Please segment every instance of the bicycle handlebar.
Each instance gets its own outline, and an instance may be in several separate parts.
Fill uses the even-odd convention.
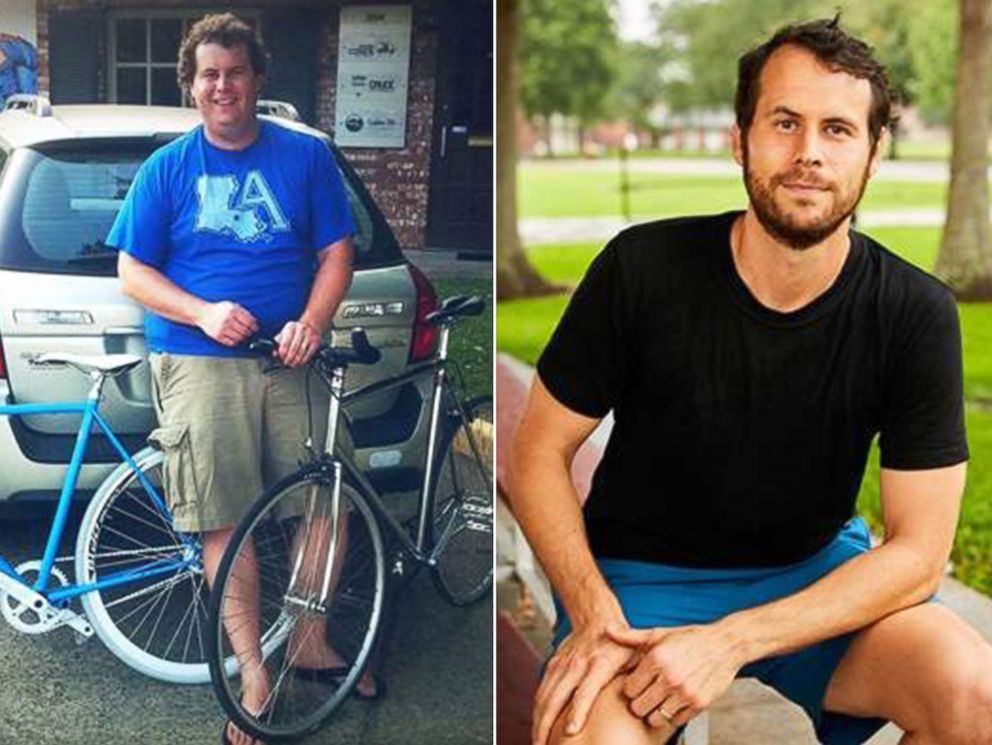
[[[318,359],[329,368],[345,367],[350,364],[376,364],[381,358],[381,352],[370,344],[364,329],[357,328],[352,330],[350,347],[333,347],[326,344],[322,344],[312,359]],[[274,339],[266,338],[257,338],[248,343],[248,350],[262,356],[272,356],[278,348],[278,344]]]

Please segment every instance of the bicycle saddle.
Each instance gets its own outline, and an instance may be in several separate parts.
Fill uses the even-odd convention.
[[[133,354],[81,355],[68,353],[50,352],[39,355],[31,361],[34,365],[46,365],[67,364],[87,374],[95,371],[105,374],[115,375],[132,369],[142,362],[142,357]]]

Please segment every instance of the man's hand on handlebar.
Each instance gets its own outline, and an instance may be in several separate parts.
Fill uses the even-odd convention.
[[[289,367],[295,367],[308,363],[321,346],[321,337],[313,327],[303,321],[291,321],[286,323],[275,339],[279,345],[276,351],[276,357]]]

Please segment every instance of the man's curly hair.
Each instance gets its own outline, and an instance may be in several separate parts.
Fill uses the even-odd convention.
[[[244,44],[247,49],[253,70],[256,75],[265,76],[267,67],[267,53],[262,40],[258,33],[246,23],[230,13],[208,15],[191,26],[180,46],[177,68],[177,83],[184,93],[188,94],[196,71],[196,49],[200,44],[215,43],[228,49]]]

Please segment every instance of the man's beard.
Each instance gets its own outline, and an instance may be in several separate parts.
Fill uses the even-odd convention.
[[[795,250],[804,250],[818,244],[835,232],[844,221],[854,212],[862,197],[868,181],[871,155],[866,165],[858,190],[845,200],[834,184],[825,183],[813,170],[795,167],[783,173],[773,175],[767,183],[755,178],[749,167],[748,151],[745,143],[743,150],[744,179],[745,187],[756,216],[765,230],[777,240]],[[775,190],[784,183],[798,182],[828,188],[835,196],[833,208],[822,218],[810,224],[799,224],[793,215],[780,208],[774,198]]]

